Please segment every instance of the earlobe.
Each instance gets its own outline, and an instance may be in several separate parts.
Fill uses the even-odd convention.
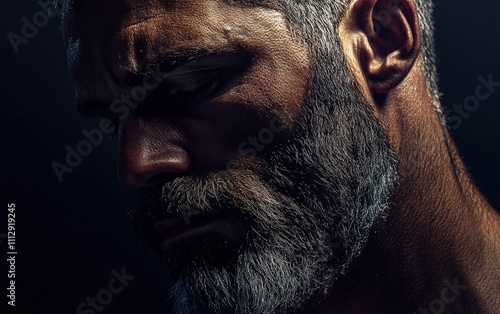
[[[358,0],[352,8],[353,17],[358,29],[362,34],[362,39],[358,45],[360,61],[364,75],[373,94],[385,94],[397,86],[408,75],[418,56],[420,49],[420,32],[418,24],[417,10],[413,0]]]

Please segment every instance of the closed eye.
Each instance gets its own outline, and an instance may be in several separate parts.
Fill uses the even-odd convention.
[[[165,108],[165,104],[170,104],[170,107],[176,107],[181,110],[185,106],[207,101],[217,96],[222,94],[234,86],[250,67],[252,60],[249,54],[238,52],[239,53],[207,55],[181,64],[172,69],[162,77],[163,81],[153,90],[149,90],[146,98],[135,110],[141,114],[155,115],[170,109]],[[77,104],[83,116],[100,116],[108,118],[118,125],[119,119],[113,111],[111,107],[112,101],[82,101]],[[140,84],[147,73],[143,73],[141,77],[137,77],[136,83],[127,85],[136,87],[141,85]],[[130,82],[135,81],[131,78]]]
[[[148,98],[136,109],[142,114],[154,115],[167,111],[177,111],[181,112],[197,104],[208,101],[224,93],[236,85],[250,67],[251,59],[247,56],[237,55],[218,55],[216,56],[210,56],[191,62],[182,65],[165,75],[163,83],[157,88],[149,93]],[[168,104],[169,109],[164,106]]]
[[[226,91],[237,78],[241,77],[248,68],[250,64],[250,58],[240,55],[231,55],[229,56],[214,56],[206,57],[201,60],[198,60],[190,64],[186,64],[174,70],[167,77],[167,83],[170,89],[170,95],[178,100],[191,101],[195,101],[206,100],[220,94],[221,92]]]

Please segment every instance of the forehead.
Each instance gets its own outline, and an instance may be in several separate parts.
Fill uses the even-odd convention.
[[[74,26],[73,22],[90,21],[88,20],[99,21],[103,24],[115,24],[119,18],[123,18],[123,16],[130,18],[135,17],[138,19],[142,16],[150,16],[154,14],[176,13],[189,11],[193,17],[199,17],[198,14],[210,8],[227,6],[245,8],[249,9],[259,7],[264,7],[279,10],[280,8],[277,2],[264,0],[109,0],[105,1],[93,0],[53,0],[53,6],[63,6],[63,18],[67,26]],[[217,14],[216,10],[210,13]]]
[[[114,0],[100,1],[94,0],[67,2],[63,16],[63,28],[68,52],[69,64],[76,84],[77,94],[80,98],[97,99],[109,102],[117,97],[112,93],[123,78],[131,74],[140,72],[148,65],[170,58],[180,52],[193,51],[201,51],[212,53],[242,50],[266,60],[267,66],[258,68],[267,70],[256,73],[262,76],[275,77],[293,66],[298,71],[308,72],[309,55],[307,47],[296,38],[289,29],[285,18],[279,9],[270,5],[243,5],[239,2],[210,0],[148,1]]]

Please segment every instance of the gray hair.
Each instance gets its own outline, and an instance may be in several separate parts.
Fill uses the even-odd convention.
[[[243,5],[255,5],[278,4],[284,11],[290,24],[292,30],[313,49],[323,43],[331,42],[333,38],[338,39],[339,35],[337,32],[338,26],[348,7],[352,0],[331,0],[327,1],[321,0],[228,0],[226,1]],[[433,20],[434,2],[427,0],[414,0],[418,13],[419,26],[421,34],[421,55],[423,63],[423,70],[429,95],[439,116],[443,118],[440,102],[440,93],[438,87],[438,77],[436,67],[436,58],[434,40],[434,24]],[[329,28],[334,25],[334,29]],[[330,32],[324,31],[330,29]]]

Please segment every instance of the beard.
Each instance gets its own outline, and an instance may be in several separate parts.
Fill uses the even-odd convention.
[[[326,297],[339,277],[346,273],[353,259],[360,254],[368,239],[373,226],[388,208],[388,198],[397,177],[397,162],[383,129],[355,84],[344,63],[332,71],[331,52],[321,55],[320,51],[312,68],[312,78],[302,113],[295,123],[292,130],[263,151],[257,158],[243,158],[239,168],[208,176],[179,176],[159,186],[144,189],[140,205],[134,216],[134,226],[137,233],[148,239],[155,252],[160,255],[172,280],[169,294],[174,313],[295,313],[300,312]],[[183,208],[195,208],[198,213],[230,212],[236,218],[234,227],[220,228],[207,235],[165,245],[160,239],[154,242],[151,233],[153,222],[181,215]]]

